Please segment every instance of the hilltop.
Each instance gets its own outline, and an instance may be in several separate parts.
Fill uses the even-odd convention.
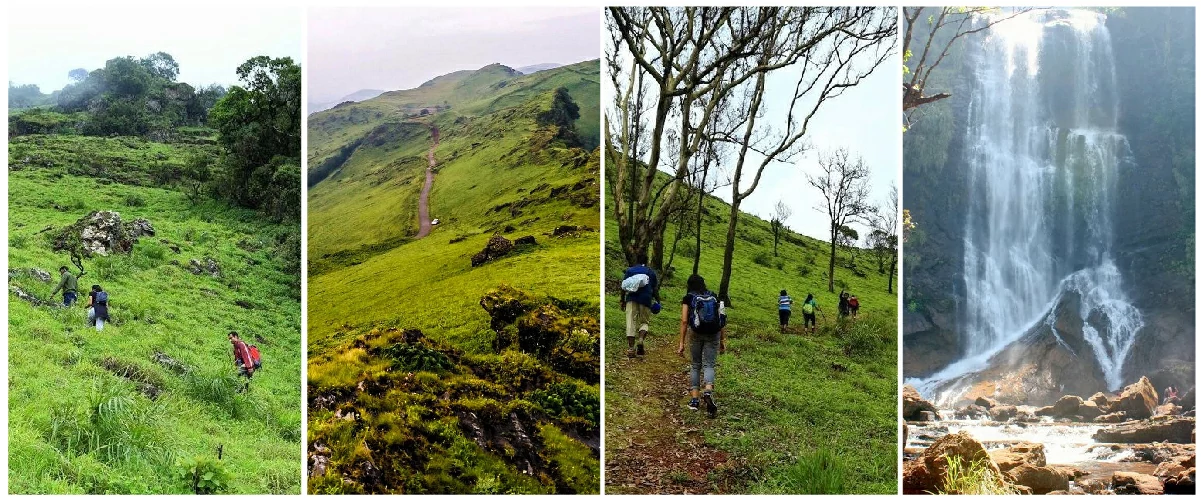
[[[309,492],[468,493],[594,493],[599,491],[599,334],[596,292],[599,281],[599,158],[599,63],[594,60],[525,76],[501,64],[439,76],[414,89],[387,92],[375,98],[314,114],[309,118],[309,388]],[[418,203],[427,173],[433,176],[428,215],[440,223],[421,239]],[[564,89],[578,108],[578,118],[563,127],[546,121],[563,100],[557,89]],[[580,144],[570,145],[562,137],[573,128]]]

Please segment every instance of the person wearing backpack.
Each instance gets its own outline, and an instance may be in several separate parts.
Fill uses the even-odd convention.
[[[851,317],[856,318],[859,310],[859,301],[856,295],[851,295],[848,300],[848,304]]]
[[[228,335],[233,351],[234,361],[238,371],[238,375],[246,377],[249,380],[253,375],[255,368],[252,355],[248,347],[240,338],[236,331],[230,331]]]
[[[260,370],[262,367],[261,355],[256,345],[250,344],[248,347],[249,352],[253,365],[254,370]]]
[[[97,331],[102,331],[104,327],[104,323],[109,320],[108,303],[108,292],[103,290],[100,285],[96,284],[91,286],[87,307],[87,315],[89,324],[95,326]]]
[[[816,330],[816,311],[819,309],[814,297],[810,292],[802,305],[803,321],[803,327],[808,330],[812,335]]]
[[[725,305],[707,288],[703,277],[693,274],[687,281],[687,291],[682,301],[679,344],[676,354],[683,356],[686,341],[691,333],[690,356],[691,360],[690,377],[691,386],[689,408],[693,410],[698,410],[702,397],[709,417],[716,417],[717,408],[712,395],[714,384],[717,353],[725,354],[725,328],[726,322]],[[700,380],[703,374],[703,394]]]
[[[850,313],[850,305],[849,301],[850,295],[846,291],[842,291],[839,296],[839,300],[838,307],[840,318],[846,318]]]
[[[636,256],[636,263],[625,270],[622,284],[621,301],[621,308],[626,314],[626,335],[628,347],[627,356],[631,358],[645,355],[645,338],[649,332],[652,307],[660,301],[658,289],[658,277],[654,270],[646,265],[647,259],[645,253]]]
[[[788,326],[791,313],[791,307],[792,301],[786,290],[781,290],[779,299],[778,300],[778,310],[780,326],[782,332],[786,330]]]

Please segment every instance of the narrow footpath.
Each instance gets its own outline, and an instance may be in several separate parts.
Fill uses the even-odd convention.
[[[425,177],[425,181],[420,195],[419,204],[419,212],[420,228],[416,238],[418,239],[423,238],[429,234],[432,228],[431,221],[429,214],[429,195],[431,190],[434,177],[433,169],[436,167],[435,154],[435,150],[439,143],[439,131],[436,125],[430,125],[431,129],[432,141],[428,153],[428,164]]]

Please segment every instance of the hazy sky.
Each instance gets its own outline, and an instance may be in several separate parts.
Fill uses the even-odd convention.
[[[600,8],[486,8],[312,7],[309,12],[308,48],[311,65],[307,69],[309,103],[330,102],[361,89],[393,90],[414,88],[434,77],[460,70],[474,70],[492,63],[500,63],[514,68],[541,63],[567,64],[600,58]]]
[[[160,51],[170,53],[180,65],[179,80],[197,86],[215,83],[229,85],[237,82],[236,67],[253,56],[290,57],[303,65],[303,10],[299,7],[211,7],[193,3],[186,6],[158,6],[117,7],[100,5],[69,7],[9,7],[9,39],[8,80],[18,84],[36,83],[46,93],[59,89],[68,83],[67,73],[74,68],[98,69],[109,59],[124,56],[142,57]]]

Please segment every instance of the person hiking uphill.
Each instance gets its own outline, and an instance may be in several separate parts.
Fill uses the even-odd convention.
[[[691,333],[690,356],[690,389],[691,397],[689,409],[698,410],[702,397],[708,414],[711,418],[716,416],[717,408],[712,395],[714,384],[717,353],[725,354],[726,319],[724,302],[719,301],[715,295],[707,289],[704,279],[700,276],[693,274],[687,281],[687,291],[682,301],[679,344],[676,354],[683,356],[686,341]],[[701,394],[701,378],[703,374],[704,390]]]
[[[848,299],[848,305],[851,317],[856,319],[859,309],[859,301],[856,295],[850,295]]]
[[[87,310],[89,323],[95,327],[97,331],[103,331],[105,322],[109,320],[108,303],[108,292],[103,290],[100,285],[94,284],[91,288],[88,298]]]
[[[251,352],[247,345],[242,341],[236,331],[230,331],[228,337],[232,346],[235,364],[238,370],[238,375],[247,377],[246,389],[249,385],[249,381],[255,370],[255,366]]]
[[[625,270],[622,284],[621,303],[621,308],[626,314],[626,335],[628,347],[627,356],[631,358],[645,355],[645,338],[649,332],[651,315],[658,312],[652,310],[660,301],[658,289],[658,277],[654,270],[646,265],[647,260],[645,252],[636,256],[635,263]]]
[[[63,305],[69,307],[73,305],[77,299],[78,280],[75,276],[71,274],[66,266],[61,266],[59,269],[61,278],[58,284],[50,294],[51,298],[61,290],[63,295]]]
[[[803,327],[812,334],[816,332],[816,312],[820,310],[812,293],[809,293],[802,305],[803,321]]]
[[[791,307],[792,301],[786,290],[781,290],[779,299],[778,300],[778,310],[781,332],[784,332],[788,326],[791,313]]]
[[[846,291],[842,291],[839,296],[839,300],[838,307],[840,318],[846,318],[850,313],[850,304],[849,300],[850,296]]]

